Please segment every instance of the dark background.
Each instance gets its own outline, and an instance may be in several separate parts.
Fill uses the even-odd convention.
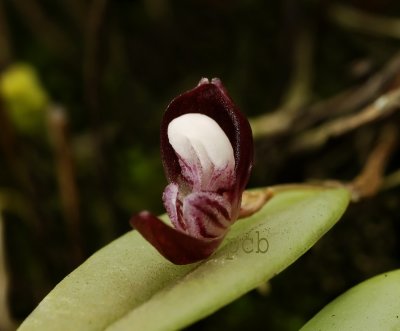
[[[362,169],[379,136],[389,122],[397,130],[400,119],[396,112],[319,143],[297,150],[293,147],[304,132],[344,115],[357,113],[381,95],[397,87],[400,80],[400,65],[387,69],[400,47],[400,2],[387,0],[347,1],[290,0],[278,1],[252,0],[244,1],[94,0],[90,1],[0,0],[0,70],[4,76],[14,66],[24,62],[36,71],[49,102],[39,110],[32,110],[27,96],[25,125],[20,123],[7,96],[2,97],[0,132],[2,147],[0,157],[0,193],[10,206],[4,211],[6,251],[10,275],[9,301],[13,319],[24,319],[51,288],[93,252],[130,229],[128,221],[132,214],[145,208],[163,214],[161,195],[166,184],[159,154],[159,127],[164,109],[173,97],[195,86],[201,77],[220,77],[239,108],[256,123],[259,116],[275,112],[296,112],[295,120],[279,131],[272,125],[263,134],[256,132],[256,164],[249,186],[258,187],[288,182],[299,182],[332,178],[344,181],[352,180]],[[351,206],[342,221],[297,262],[269,283],[267,291],[254,291],[189,328],[193,330],[296,330],[333,298],[368,277],[400,266],[400,222],[399,179],[392,176],[387,188]],[[387,174],[394,173],[399,167],[399,153],[394,149],[387,167]],[[383,77],[378,88],[371,93],[365,86],[380,73]],[[310,116],[310,109],[322,101],[321,116]],[[343,94],[358,88],[365,92],[356,104],[352,93]],[[323,103],[339,95],[340,104]]]

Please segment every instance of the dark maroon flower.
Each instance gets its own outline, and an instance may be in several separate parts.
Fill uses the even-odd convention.
[[[217,249],[230,227],[237,219],[240,209],[242,193],[248,181],[252,166],[253,154],[253,144],[251,128],[247,120],[233,103],[218,78],[210,80],[203,78],[197,87],[175,98],[168,107],[163,118],[161,128],[161,150],[164,167],[169,184],[164,190],[163,199],[164,205],[174,227],[168,225],[147,211],[142,212],[132,218],[131,223],[162,255],[175,264],[188,264],[207,258]]]

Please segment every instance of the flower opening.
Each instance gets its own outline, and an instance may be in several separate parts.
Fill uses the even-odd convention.
[[[252,135],[249,123],[232,102],[219,79],[214,78],[211,82],[203,78],[196,88],[179,96],[171,102],[164,115],[161,127],[161,149],[164,167],[169,183],[163,192],[163,201],[173,226],[169,226],[147,211],[133,217],[131,223],[161,254],[174,263],[179,264],[191,263],[208,257],[216,250],[232,224],[236,221],[240,208],[242,193],[247,183],[252,165],[253,151]]]

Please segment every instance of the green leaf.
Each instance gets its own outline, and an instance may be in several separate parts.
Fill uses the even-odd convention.
[[[257,213],[234,224],[220,248],[210,259],[199,263],[183,266],[174,265],[166,260],[135,231],[130,232],[118,239],[99,251],[63,280],[39,305],[20,327],[20,331],[47,330],[69,331],[112,330],[175,330],[188,325],[214,312],[282,271],[308,250],[325,233],[331,228],[344,212],[349,201],[349,195],[346,190],[305,187],[297,187],[281,191],[274,197]]]
[[[391,331],[400,330],[400,270],[396,270],[372,278],[354,287],[336,299],[325,307],[304,326],[300,331],[313,331],[320,330],[324,331],[335,330],[374,331],[378,330],[383,331]]]

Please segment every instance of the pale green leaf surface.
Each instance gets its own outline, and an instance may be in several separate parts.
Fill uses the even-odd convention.
[[[300,331],[332,331],[341,330],[364,331],[400,331],[400,270],[396,270],[372,278],[352,288],[329,304],[325,307],[304,326]]]
[[[185,326],[212,313],[280,272],[302,255],[325,233],[331,228],[344,212],[349,201],[348,191],[341,189],[305,188],[297,188],[280,192],[257,213],[250,217],[239,221],[233,225],[230,232],[217,252],[207,261],[184,266],[176,266],[167,261],[135,231],[130,232],[113,242],[96,253],[61,282],[39,305],[21,326],[20,331],[49,330],[69,331],[114,330],[174,330]],[[257,236],[267,239],[260,243],[260,250],[264,251],[268,245],[267,253],[257,252]],[[253,245],[249,242],[253,237]]]

